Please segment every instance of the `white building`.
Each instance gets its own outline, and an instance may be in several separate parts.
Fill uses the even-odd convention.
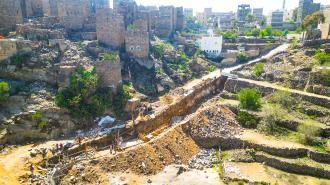
[[[201,38],[200,43],[200,47],[201,51],[205,52],[207,56],[208,57],[212,58],[216,58],[220,56],[222,50],[222,46],[223,40],[222,36],[214,36],[213,31],[211,30],[209,30],[209,36],[203,37]]]

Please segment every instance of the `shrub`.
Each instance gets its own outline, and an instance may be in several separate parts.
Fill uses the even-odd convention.
[[[271,97],[269,101],[272,103],[276,103],[280,105],[284,108],[290,109],[297,105],[297,102],[295,98],[291,96],[291,93],[286,91],[276,91]]]
[[[38,128],[42,130],[48,125],[48,122],[46,121],[42,121],[38,123]]]
[[[248,55],[244,52],[240,52],[237,57],[237,61],[240,63],[243,63],[248,61]]]
[[[258,121],[256,117],[246,112],[240,111],[237,116],[237,120],[240,124],[241,125],[246,128],[256,128],[258,124]]]
[[[132,98],[132,97],[129,92],[130,88],[128,85],[123,85],[121,89],[120,89],[118,93],[113,99],[113,104],[112,108],[116,114],[116,115],[120,115],[123,111],[128,100]]]
[[[256,89],[244,88],[246,89],[241,89],[239,93],[238,93],[240,104],[241,107],[245,109],[254,110],[258,110],[261,106],[261,96],[257,91]]]
[[[37,123],[41,122],[43,116],[41,112],[36,112],[31,115],[32,120],[36,122]]]
[[[112,103],[112,94],[110,90],[106,88],[99,88],[100,81],[94,69],[91,71],[87,71],[82,68],[78,68],[71,77],[70,82],[70,86],[60,91],[56,94],[55,101],[58,106],[61,107],[67,108],[74,117],[79,118],[92,118],[92,116],[103,114],[106,109],[111,107]]]
[[[298,131],[300,134],[299,141],[303,144],[313,146],[324,146],[325,143],[318,137],[320,134],[320,129],[314,126],[306,124],[301,124],[303,125],[299,126]]]
[[[209,72],[213,72],[216,71],[217,67],[216,69],[216,66],[210,65],[212,66],[208,66],[208,70]]]
[[[117,60],[119,58],[118,53],[110,52],[103,54],[102,59],[103,60],[110,61]]]
[[[254,66],[253,71],[253,76],[256,77],[260,77],[263,72],[264,74],[264,64],[260,63],[256,63]]]
[[[155,57],[157,58],[161,58],[164,54],[166,50],[173,50],[173,46],[171,44],[163,42],[160,42],[156,44],[153,48]]]
[[[321,72],[320,78],[321,76],[321,81],[322,81],[324,85],[329,86],[330,86],[330,69],[322,69]]]
[[[278,121],[279,121],[285,117],[288,113],[281,107],[277,105],[268,105],[264,107],[263,106],[261,116],[262,118],[259,125],[257,126],[258,130],[267,134],[272,134],[281,133],[284,131],[277,125]]]
[[[29,53],[24,53],[22,54],[16,54],[14,55],[10,58],[11,64],[15,65],[19,67],[22,67],[23,63],[29,60],[30,60],[31,56]]]
[[[10,92],[9,84],[6,82],[0,82],[0,102],[3,102],[7,100],[9,96],[9,90]]]
[[[328,64],[330,63],[330,54],[327,53],[319,50],[317,51],[315,56],[318,61],[319,61],[321,65]]]

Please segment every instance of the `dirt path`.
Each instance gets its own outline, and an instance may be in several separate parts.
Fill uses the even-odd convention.
[[[19,177],[26,174],[28,171],[26,164],[27,157],[29,156],[29,152],[28,150],[32,148],[32,145],[25,145],[27,146],[23,146],[16,148],[9,152],[9,154],[4,155],[0,155],[0,184],[6,185],[11,184],[15,185],[16,184],[21,184],[19,180]]]

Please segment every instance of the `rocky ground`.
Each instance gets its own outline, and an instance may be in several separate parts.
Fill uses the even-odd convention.
[[[260,61],[264,66],[264,70],[260,76],[255,76],[253,73],[255,64],[248,65],[234,71],[234,73],[243,78],[247,78],[252,79],[263,81],[267,81],[281,85],[290,88],[297,89],[317,94],[325,95],[330,97],[330,88],[327,82],[327,77],[324,77],[322,71],[326,70],[327,66],[321,65],[316,58],[317,50],[325,51],[329,51],[329,45],[325,44],[314,48],[316,47],[292,46],[286,51],[274,56],[268,60],[264,60]]]

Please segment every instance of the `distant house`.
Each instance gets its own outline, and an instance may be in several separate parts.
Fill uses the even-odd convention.
[[[209,30],[209,36],[205,36],[201,38],[200,43],[200,47],[201,51],[205,52],[207,56],[208,57],[212,58],[216,58],[220,56],[222,50],[222,46],[223,40],[222,36],[215,36],[213,35],[213,31]]]

